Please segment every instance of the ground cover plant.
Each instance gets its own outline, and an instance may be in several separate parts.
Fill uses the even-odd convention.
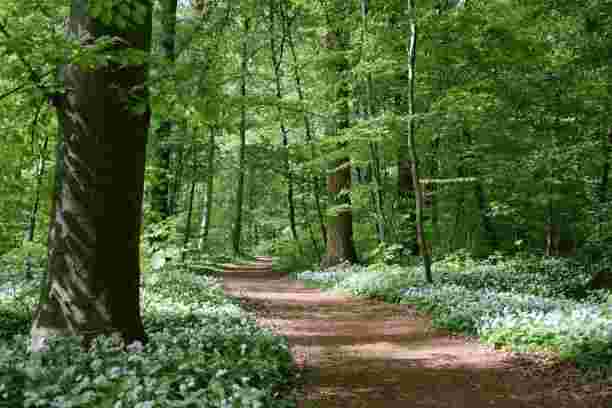
[[[292,407],[290,394],[293,363],[285,340],[257,326],[253,317],[224,295],[218,279],[174,271],[146,275],[143,294],[144,320],[150,340],[143,348],[136,344],[124,348],[119,340],[108,337],[99,337],[88,352],[81,352],[79,338],[59,338],[49,343],[48,351],[41,354],[29,354],[29,310],[35,300],[26,284],[0,292],[0,407],[137,407]]]
[[[433,270],[437,281],[433,284],[426,283],[421,267],[404,267],[381,264],[338,268],[324,271],[308,271],[297,274],[297,278],[330,289],[347,291],[355,295],[382,299],[388,301],[413,304],[421,311],[430,314],[436,327],[477,336],[484,342],[500,347],[508,347],[515,351],[553,351],[563,360],[571,361],[593,373],[598,372],[610,376],[612,356],[612,303],[607,291],[587,291],[589,276],[582,270],[572,271],[572,265],[562,260],[508,259],[466,260],[459,262],[456,257],[450,257],[435,264]]]

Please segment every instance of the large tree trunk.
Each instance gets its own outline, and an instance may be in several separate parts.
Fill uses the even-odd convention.
[[[331,169],[328,178],[328,191],[334,200],[333,201],[338,207],[328,215],[328,229],[327,250],[326,255],[322,261],[322,267],[329,267],[340,263],[346,261],[353,263],[357,261],[357,257],[353,241],[352,214],[350,203],[343,192],[350,191],[351,185],[351,168],[349,159],[341,159],[334,162],[335,167]]]
[[[139,288],[140,283],[139,246],[144,181],[145,153],[150,115],[146,83],[147,70],[145,62],[137,65],[125,66],[112,65],[94,69],[82,69],[76,65],[68,65],[64,70],[65,94],[59,102],[60,124],[64,139],[64,147],[58,172],[63,173],[63,183],[55,198],[50,221],[49,259],[47,284],[35,315],[32,330],[32,349],[36,351],[43,349],[48,337],[54,335],[83,335],[86,342],[97,335],[117,332],[128,342],[146,340],[141,318]],[[123,39],[116,42],[116,48],[127,47],[147,52],[150,48],[152,19],[150,2],[141,1],[148,11],[143,23],[121,30],[105,25],[88,15],[87,0],[73,0],[68,29],[70,34],[81,39],[83,47],[89,47],[92,41],[103,36]],[[138,109],[134,103],[140,104],[144,109]]]
[[[352,212],[350,199],[351,181],[351,162],[349,156],[332,161],[327,178],[327,187],[332,203],[336,207],[327,214],[328,235],[326,255],[322,262],[322,267],[329,267],[345,261],[353,263],[358,261],[353,239]],[[336,20],[329,29],[333,29],[327,39],[326,46],[336,53],[331,77],[335,84],[335,97],[336,105],[334,129],[335,136],[349,127],[350,110],[349,101],[351,96],[350,83],[350,65],[346,52],[349,51],[350,33],[344,28],[342,20],[349,14],[347,8],[351,6],[344,1],[336,0],[334,6]],[[338,148],[344,148],[346,143],[339,143]]]

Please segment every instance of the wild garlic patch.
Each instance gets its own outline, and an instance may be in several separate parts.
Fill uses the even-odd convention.
[[[30,356],[28,349],[29,315],[21,314],[15,303],[0,303],[0,315],[4,330],[11,329],[11,341],[0,341],[0,406],[49,407],[166,407],[191,406],[218,408],[225,407],[289,407],[291,402],[276,397],[280,388],[288,387],[292,377],[293,363],[286,341],[273,335],[271,331],[257,327],[254,317],[224,296],[220,282],[216,279],[184,273],[159,272],[145,277],[143,296],[144,321],[150,338],[146,345],[132,344],[127,352],[111,338],[100,337],[95,340],[89,352],[81,352],[78,338],[53,338],[45,355]],[[16,322],[13,326],[6,316],[12,316]]]

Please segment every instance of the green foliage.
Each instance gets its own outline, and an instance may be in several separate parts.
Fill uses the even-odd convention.
[[[120,1],[106,0],[90,0],[88,4],[89,6],[89,14],[93,17],[98,19],[108,25],[113,25],[122,30],[124,30],[131,26],[144,24],[148,11],[147,3],[150,3],[151,0],[124,0]]]
[[[15,248],[0,255],[0,275],[4,276],[3,280],[13,278],[19,279],[19,275],[25,275],[26,264],[29,263],[33,274],[40,275],[46,267],[47,249],[41,243],[24,241],[21,246]]]
[[[183,307],[181,292],[213,304],[222,303],[219,290],[197,290],[189,281],[192,275],[166,275],[175,270],[214,275],[220,262],[231,258],[230,232],[235,222],[235,190],[239,173],[247,175],[241,247],[246,255],[272,254],[281,258],[276,267],[288,272],[318,264],[325,250],[319,222],[336,198],[325,194],[329,163],[350,156],[352,169],[352,189],[341,192],[351,203],[355,244],[360,258],[372,264],[369,268],[341,266],[324,274],[305,275],[324,285],[397,302],[406,288],[424,286],[409,247],[416,241],[411,211],[413,199],[398,194],[398,162],[408,119],[406,107],[406,21],[403,1],[370,2],[366,25],[357,8],[345,15],[326,3],[291,0],[270,26],[266,2],[206,2],[207,10],[195,10],[185,2],[179,2],[175,59],[161,53],[161,42],[169,40],[160,32],[162,13],[155,9],[152,56],[147,58],[152,114],[151,157],[162,144],[170,153],[170,168],[161,170],[157,161],[148,161],[145,193],[148,201],[152,188],[166,176],[172,189],[172,217],[162,222],[155,220],[146,201],[142,266],[151,298]],[[411,299],[431,312],[439,325],[473,333],[479,326],[473,317],[493,309],[479,300],[483,292],[514,305],[516,312],[525,313],[533,297],[600,304],[609,294],[587,290],[593,272],[607,269],[612,247],[612,209],[604,172],[611,159],[607,135],[610,107],[610,15],[607,0],[588,0],[545,2],[471,0],[459,9],[436,8],[429,2],[419,2],[416,90],[416,135],[420,167],[426,180],[425,233],[439,262],[433,268],[439,294],[420,292]],[[0,287],[19,287],[25,261],[29,256],[36,276],[44,269],[52,178],[48,171],[38,185],[37,172],[40,162],[53,169],[57,127],[56,112],[46,103],[49,94],[66,92],[56,74],[59,64],[73,63],[88,69],[118,66],[125,68],[145,61],[142,53],[113,47],[118,38],[103,36],[88,48],[65,36],[64,22],[71,2],[4,0],[0,6],[0,56],[0,133],[0,272],[9,274]],[[593,363],[604,355],[605,340],[568,340],[531,315],[518,326],[505,321],[489,333],[492,342],[557,348],[578,361],[593,351]],[[90,0],[89,13],[111,28],[127,31],[145,21],[149,0]],[[0,304],[5,337],[26,330],[36,287],[31,282]],[[338,82],[330,70],[341,56],[349,61],[350,93],[346,101],[351,111],[349,127],[338,132],[333,123]],[[282,99],[276,94],[268,44],[271,35],[284,40],[285,52],[280,63]],[[544,231],[558,225],[561,255],[581,255],[580,261],[540,257],[548,241],[556,241]],[[287,169],[291,170],[299,239],[294,241],[288,229]],[[200,243],[208,175],[215,177],[208,236]],[[247,164],[241,169],[236,163],[242,107],[246,107]],[[33,245],[21,244],[37,192],[42,193]],[[345,52],[335,50],[332,29],[340,26],[352,38]],[[249,49],[246,98],[240,95],[242,45]],[[190,183],[196,185],[190,243],[185,240]],[[198,324],[199,314],[169,314],[165,317],[190,327]],[[14,385],[31,379],[13,365],[8,374]],[[169,137],[159,140],[157,130],[162,122],[172,122]],[[289,146],[284,147],[278,133],[280,122],[287,126]],[[131,108],[143,114],[146,102],[130,97]],[[212,127],[219,131],[211,147],[207,130]],[[158,330],[165,324],[148,317],[148,324]],[[249,33],[242,29],[246,18],[252,23]],[[378,235],[377,222],[385,226],[384,237]],[[207,163],[207,152],[213,150],[215,159]],[[573,319],[564,308],[563,323]],[[221,395],[216,385],[206,393]],[[566,323],[570,332],[580,323]],[[501,256],[521,253],[512,260]],[[49,148],[42,149],[48,135]]]
[[[274,336],[269,330],[259,328],[252,317],[224,296],[220,282],[215,279],[173,271],[148,275],[144,284],[144,318],[150,340],[141,352],[110,337],[98,337],[87,352],[81,351],[79,338],[54,338],[50,342],[48,351],[32,355],[28,351],[29,337],[24,335],[27,327],[13,327],[11,333],[20,332],[12,340],[0,339],[0,406],[120,407],[249,407],[253,408],[294,406],[287,397],[293,374],[293,363],[285,340]],[[15,303],[1,298],[0,308]],[[6,328],[6,321],[1,319],[2,329]]]
[[[389,244],[382,242],[373,250],[368,254],[368,263],[383,263],[391,265],[398,264],[401,260],[402,256],[402,252],[404,249],[403,245],[399,244]]]
[[[306,269],[319,262],[318,254],[311,241],[304,239],[296,241],[288,237],[281,239],[277,239],[271,242],[267,245],[261,245],[257,247],[260,253],[267,253],[275,256],[278,260],[274,266],[275,269],[285,272],[291,272]]]
[[[506,259],[499,256],[491,256],[483,260],[477,260],[459,253],[450,255],[434,265],[434,271],[439,282],[459,285],[474,290],[490,288],[500,291],[510,291],[539,296],[581,299],[587,296],[588,286],[592,278],[591,272],[586,266],[574,260],[561,258],[545,258],[534,256],[525,256]]]
[[[39,290],[39,286],[37,281],[25,281],[22,274],[21,277],[17,276],[7,279],[3,279],[0,285],[0,342],[5,341],[10,341],[14,335],[26,333],[30,329],[33,311]]]

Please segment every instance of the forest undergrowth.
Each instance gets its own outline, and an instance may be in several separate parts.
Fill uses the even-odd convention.
[[[38,284],[33,281],[14,281],[0,292],[0,407],[80,407],[144,408],[161,407],[292,407],[292,382],[294,365],[285,340],[266,329],[258,327],[253,316],[224,294],[219,279],[168,268],[157,272],[145,274],[142,298],[143,318],[150,341],[143,347],[125,346],[111,337],[99,337],[86,353],[81,352],[80,338],[57,338],[50,342],[48,351],[43,354],[29,352],[29,329],[31,325],[31,312],[38,295]]]
[[[478,261],[461,253],[444,258],[433,265],[435,283],[427,284],[421,267],[392,265],[378,263],[366,266],[344,264],[327,270],[312,270],[293,274],[298,279],[306,281],[309,285],[348,292],[354,295],[416,306],[418,310],[431,316],[434,326],[477,337],[483,342],[501,348],[519,352],[548,352],[561,360],[575,364],[590,376],[612,380],[612,293],[604,290],[588,290],[592,275],[585,267],[567,260],[556,258],[511,258],[491,257]]]

